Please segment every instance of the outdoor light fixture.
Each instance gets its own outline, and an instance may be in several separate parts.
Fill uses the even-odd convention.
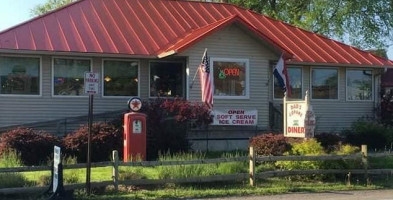
[[[107,76],[103,79],[107,82],[110,82],[112,79],[108,76]]]
[[[135,78],[134,81],[137,82],[138,82],[138,78]]]

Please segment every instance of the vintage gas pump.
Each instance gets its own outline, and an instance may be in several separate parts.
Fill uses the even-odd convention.
[[[132,112],[124,114],[124,146],[123,161],[125,162],[134,161],[139,159],[144,160],[146,159],[146,115],[142,113],[138,113],[138,112],[142,106],[141,100],[138,98],[133,98],[128,101],[128,106]]]

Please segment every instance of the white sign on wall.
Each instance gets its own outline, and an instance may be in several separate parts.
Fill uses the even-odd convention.
[[[218,109],[220,110],[215,109],[214,112],[214,117],[212,125],[220,125],[241,126],[257,126],[258,116],[257,110],[234,109]]]
[[[284,137],[288,137],[311,138],[314,137],[314,131],[316,122],[314,113],[312,107],[309,102],[308,92],[306,92],[306,96],[304,101],[287,101],[285,95],[284,100]]]
[[[87,72],[85,73],[84,82],[84,90],[86,94],[97,94],[99,89],[99,74],[97,73]]]

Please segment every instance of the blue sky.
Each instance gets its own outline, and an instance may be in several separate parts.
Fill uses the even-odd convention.
[[[27,20],[31,18],[30,11],[35,5],[44,3],[47,0],[0,0],[0,31],[18,24]],[[393,60],[393,44],[388,50],[388,55],[389,59]]]

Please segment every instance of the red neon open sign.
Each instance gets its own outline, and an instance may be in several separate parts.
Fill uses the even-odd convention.
[[[226,68],[222,70],[225,75],[228,76],[239,76],[240,74],[240,69],[238,68]]]

